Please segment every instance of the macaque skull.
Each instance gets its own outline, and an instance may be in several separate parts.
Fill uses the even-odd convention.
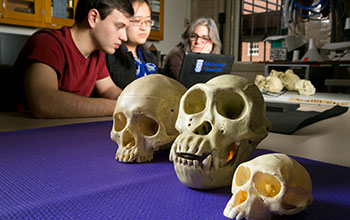
[[[284,87],[282,81],[276,76],[271,75],[267,77],[266,76],[266,80],[264,88],[265,90],[273,93],[277,93],[281,92]]]
[[[248,220],[270,220],[273,214],[283,215],[286,214],[294,214],[303,210],[312,203],[313,199],[312,194],[312,186],[311,179],[305,168],[296,161],[285,154],[277,153],[272,153],[259,156],[254,159],[239,165],[235,172],[232,182],[232,196],[224,210],[224,215],[229,218],[234,219],[242,219],[243,217]]]
[[[244,78],[229,74],[216,77],[204,84],[200,83],[194,85],[181,97],[179,113],[176,122],[176,129],[181,133],[175,140],[171,148],[170,159],[174,164],[174,168],[179,179],[183,184],[192,188],[207,189],[216,188],[230,185],[235,168],[242,162],[248,160],[257,146],[259,142],[267,136],[271,124],[266,118],[264,100],[259,90],[255,84]]]
[[[255,83],[260,91],[262,91],[264,89],[266,82],[266,78],[262,75],[258,74],[257,76],[256,74]]]
[[[293,70],[289,69],[283,74],[281,74],[279,78],[280,78],[283,84],[289,92],[290,91],[294,91],[295,89],[295,83],[300,80],[300,77],[293,72]]]
[[[111,139],[117,143],[118,147],[116,155],[116,159],[123,162],[132,162],[135,160],[138,162],[146,162],[152,160],[154,151],[158,150],[162,147],[172,142],[178,134],[175,128],[175,123],[178,113],[179,104],[181,96],[186,92],[186,88],[177,81],[165,76],[158,74],[153,74],[138,79],[129,84],[122,92],[118,98],[113,117],[113,126],[111,132]]]
[[[274,93],[278,93],[282,91],[284,87],[282,81],[275,75],[270,75],[266,77],[265,77],[262,75],[257,75],[255,79],[255,83],[259,89],[261,91],[265,91]]]
[[[295,84],[295,88],[301,96],[302,95],[307,96],[314,95],[316,91],[315,87],[312,84],[310,80],[300,80]]]

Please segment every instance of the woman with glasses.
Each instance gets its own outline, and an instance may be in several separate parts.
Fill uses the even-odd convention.
[[[189,25],[182,35],[182,40],[177,44],[175,48],[171,50],[167,56],[165,63],[164,70],[164,74],[174,79],[178,79],[179,74],[185,53],[185,52],[208,53],[212,53],[219,54],[221,51],[221,41],[219,37],[218,30],[214,20],[210,18],[198,18],[193,22]]]
[[[150,2],[147,0],[130,0],[134,10],[134,16],[129,21],[129,25],[127,28],[127,41],[112,55],[106,55],[107,67],[112,79],[116,85],[123,89],[134,80],[143,76],[157,72],[157,60],[153,53],[148,50],[145,44],[153,26],[154,22],[151,18],[151,11]]]

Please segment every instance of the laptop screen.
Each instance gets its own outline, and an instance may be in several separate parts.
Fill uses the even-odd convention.
[[[205,83],[209,80],[219,75],[226,74],[230,74],[232,66],[234,60],[234,56],[229,55],[217,54],[195,53],[191,52],[186,52],[184,58],[181,68],[179,76],[179,80],[185,87],[189,88],[197,83]]]

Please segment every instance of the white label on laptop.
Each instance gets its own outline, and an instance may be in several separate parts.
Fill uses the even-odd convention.
[[[195,68],[195,72],[197,73],[201,72],[203,66],[204,60],[202,59],[197,59]]]

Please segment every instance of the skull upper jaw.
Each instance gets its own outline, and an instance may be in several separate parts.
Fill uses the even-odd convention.
[[[115,159],[121,162],[130,163],[134,162],[141,163],[148,162],[152,160],[153,158],[154,152],[160,150],[169,150],[172,144],[171,140],[175,139],[175,136],[170,136],[163,142],[152,141],[149,139],[144,139],[146,138],[139,139],[138,138],[136,142],[137,144],[131,147],[122,145],[118,147],[115,157]],[[141,143],[139,143],[140,141],[141,139]]]

